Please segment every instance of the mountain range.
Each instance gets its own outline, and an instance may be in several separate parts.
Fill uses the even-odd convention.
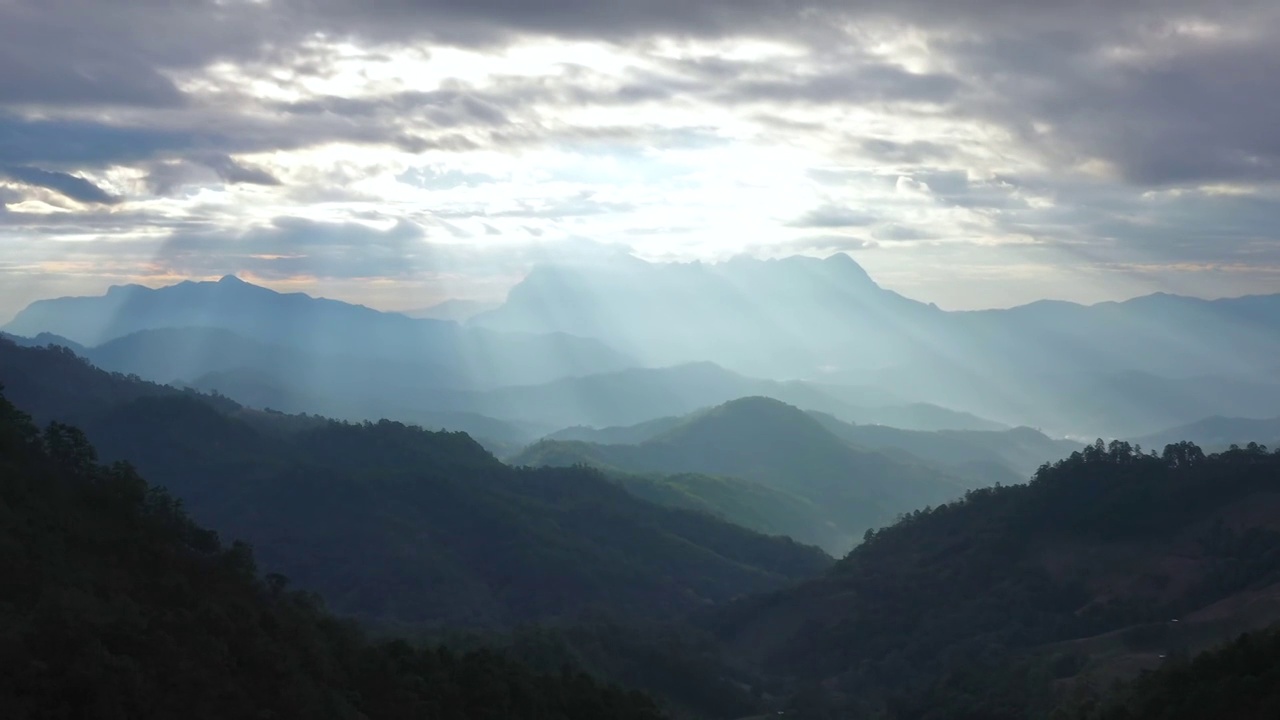
[[[1280,403],[1276,359],[1280,353],[1280,295],[1204,300],[1162,294],[1091,306],[1045,301],[1005,310],[948,312],[883,289],[846,254],[823,259],[796,257],[767,261],[739,258],[723,263],[648,263],[631,257],[592,266],[542,265],[513,287],[503,305],[457,322],[423,319],[297,294],[280,294],[227,276],[218,282],[186,282],[160,289],[118,285],[102,296],[35,301],[3,329],[24,338],[47,332],[94,351],[114,341],[119,346],[103,352],[102,363],[158,381],[175,381],[227,392],[252,405],[287,404],[290,411],[311,411],[325,395],[324,412],[350,418],[394,417],[435,422],[427,413],[469,413],[520,426],[500,439],[504,448],[560,427],[630,425],[758,393],[855,422],[928,430],[1031,426],[1062,437],[1138,437],[1212,416],[1267,418]],[[169,336],[134,336],[159,330]]]
[[[291,351],[309,354],[311,364],[330,366],[335,373],[352,367],[353,361],[373,363],[359,370],[364,374],[393,373],[391,380],[412,387],[477,388],[548,381],[566,375],[607,371],[631,366],[635,362],[594,340],[558,333],[494,332],[442,320],[420,319],[298,293],[283,294],[227,276],[216,282],[184,282],[157,290],[137,285],[113,286],[104,296],[59,298],[34,302],[3,328],[8,333],[29,337],[44,333],[61,336],[83,346],[98,346],[142,331],[193,328],[230,331],[252,344],[229,352],[250,355],[285,351],[281,357],[270,359],[275,367],[290,369]],[[211,348],[198,337],[187,351],[192,362],[199,362]],[[191,370],[183,378],[192,379]]]
[[[673,718],[803,717],[1157,720],[1201,717],[1273,718],[1280,614],[1278,454],[1253,445],[1210,455],[1188,441],[1141,453],[1134,445],[1101,440],[1052,463],[1046,456],[1029,483],[984,487],[944,470],[963,467],[1029,468],[1038,452],[1062,456],[1065,445],[1026,427],[998,431],[907,431],[837,418],[760,396],[632,426],[563,430],[626,443],[547,440],[526,453],[590,453],[606,469],[509,467],[460,432],[432,432],[394,422],[339,423],[317,416],[255,410],[228,398],[99,370],[69,347],[23,347],[0,339],[0,562],[17,582],[0,586],[0,693],[9,708],[87,714],[84,697],[121,716],[156,717],[181,698],[205,698],[195,717],[306,709],[312,717],[401,717],[427,698],[459,716],[510,716],[509,706],[543,708],[535,717],[656,717],[645,699],[601,688],[573,671],[589,658],[606,676],[658,693]],[[249,539],[260,563],[288,575],[303,590],[323,592],[327,604],[397,634],[428,627],[511,629],[503,656],[366,644],[349,624],[325,615],[315,595],[289,591],[283,574],[257,580],[247,548],[191,524],[180,507],[224,536]],[[868,528],[842,561],[814,548],[749,531],[752,517],[819,528],[857,520]],[[1270,425],[1216,418],[1180,431],[1264,432]],[[166,484],[173,496],[149,488],[138,473]],[[42,433],[10,401],[48,425]]]
[[[638,617],[667,617],[819,572],[831,562],[820,550],[781,538],[765,537],[705,514],[650,504],[588,469],[517,470],[502,464],[462,432],[431,432],[393,422],[345,424],[311,416],[293,416],[249,410],[227,399],[158,385],[95,368],[66,349],[22,347],[0,339],[0,381],[8,398],[40,421],[79,424],[105,461],[126,460],[181,501],[194,518],[220,533],[253,543],[264,566],[290,576],[301,588],[322,592],[334,610],[375,622],[458,627],[508,627],[527,620],[571,619],[592,611]]]
[[[471,319],[471,326],[508,330],[560,331],[599,340],[652,366],[706,360],[749,375],[878,387],[905,401],[927,402],[974,413],[1012,426],[1025,425],[1082,437],[1139,435],[1211,415],[1270,416],[1280,397],[1275,358],[1280,356],[1280,295],[1205,300],[1162,294],[1089,306],[1049,301],[1003,310],[950,313],[879,287],[850,257],[839,253],[824,260],[800,257],[761,261],[742,257],[723,263],[653,264],[630,258],[610,265],[538,267],[511,291],[505,305]]]
[[[842,420],[831,414],[815,410],[806,412],[825,429],[854,446],[864,449],[901,453],[948,468],[952,474],[963,475],[965,467],[989,473],[984,484],[1025,481],[1036,469],[1050,458],[1064,457],[1079,448],[1079,442],[1051,438],[1031,428],[999,429],[903,429],[928,423],[904,422],[902,417],[888,417],[906,411],[909,405],[882,409],[878,411],[859,410],[874,419],[860,423]],[[654,439],[696,419],[705,409],[683,416],[662,417],[633,425],[596,428],[577,426],[565,428],[543,437],[547,441],[572,441],[604,445],[635,445]],[[976,417],[972,425],[983,425]],[[953,420],[951,424],[964,424]]]
[[[1238,418],[1215,416],[1192,423],[1170,428],[1135,440],[1146,447],[1163,447],[1168,444],[1186,440],[1214,450],[1224,450],[1233,445],[1245,445],[1251,442],[1273,447],[1280,447],[1280,417],[1262,419]]]

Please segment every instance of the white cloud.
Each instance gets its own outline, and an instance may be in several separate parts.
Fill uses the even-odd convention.
[[[982,306],[1034,299],[1034,293],[1099,300],[1167,287],[1212,294],[1262,290],[1280,268],[1280,143],[1276,142],[1279,9],[1262,2],[1034,3],[1013,12],[989,0],[872,3],[652,0],[634,3],[545,0],[524,4],[445,1],[367,6],[350,1],[214,4],[16,0],[0,6],[0,167],[11,168],[0,193],[0,264],[12,276],[64,273],[89,291],[118,277],[157,278],[229,265],[223,244],[193,245],[173,267],[136,248],[184,237],[245,238],[292,217],[306,233],[350,233],[340,262],[278,262],[254,269],[274,282],[333,282],[357,296],[361,282],[384,299],[422,260],[384,238],[362,253],[360,227],[417,227],[421,243],[463,246],[500,238],[519,261],[494,270],[451,266],[448,292],[488,295],[539,253],[517,251],[587,238],[653,258],[684,259],[850,250],[889,286],[951,306]],[[328,263],[360,269],[359,279],[321,271]]]

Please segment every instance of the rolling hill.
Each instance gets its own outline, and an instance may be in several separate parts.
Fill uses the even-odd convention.
[[[851,447],[802,411],[772,398],[743,398],[691,416],[687,421],[637,445],[603,445],[542,441],[512,459],[513,464],[542,465],[590,464],[635,473],[692,473],[739,478],[788,494],[797,500],[790,506],[815,508],[820,523],[787,524],[786,533],[818,543],[836,555],[847,551],[865,530],[890,522],[897,514],[958,497],[965,489],[959,481],[926,466]]]
[[[1265,419],[1217,417],[1204,418],[1196,422],[1164,430],[1135,440],[1147,447],[1162,447],[1166,444],[1180,440],[1189,440],[1209,449],[1222,450],[1234,444],[1243,446],[1251,442],[1261,443],[1273,447],[1280,446],[1280,417]]]
[[[795,702],[843,717],[952,717],[1013,718],[1064,717],[1052,711],[1073,697],[1103,694],[1112,681],[1160,666],[1166,657],[1187,656],[1280,621],[1280,456],[1254,447],[1208,456],[1189,442],[1167,447],[1162,455],[1140,455],[1126,443],[1098,444],[1040,471],[1031,484],[970,491],[962,501],[911,514],[894,526],[875,532],[822,578],[774,594],[744,600],[707,616],[729,646],[728,655],[790,677],[800,689]]]
[[[147,484],[131,467],[96,464],[94,450],[76,428],[54,425],[42,432],[0,394],[0,563],[7,581],[0,585],[0,627],[4,637],[0,663],[0,702],[7,718],[124,717],[147,720],[181,716],[201,720],[241,717],[309,718],[327,720],[390,720],[429,713],[447,717],[475,717],[657,720],[663,715],[651,699],[598,682],[568,668],[554,674],[541,674],[490,650],[458,652],[445,647],[413,646],[404,641],[371,641],[355,626],[325,612],[316,596],[288,589],[288,579],[276,573],[259,579],[251,550],[240,542],[225,546],[214,533],[191,522],[171,496]]]
[[[844,421],[828,413],[811,410],[807,413],[833,434],[860,449],[881,451],[934,465],[951,474],[970,478],[982,485],[1025,481],[1042,464],[1059,459],[1078,449],[1079,443],[1069,440],[1053,439],[1031,428],[991,430],[908,430],[880,423],[862,424]],[[697,417],[701,410],[688,415],[664,417],[630,426],[612,426],[599,429],[581,426],[568,427],[545,436],[544,440],[609,445],[639,444],[664,434]]]
[[[464,433],[430,432],[387,421],[357,425],[249,411],[228,400],[151,384],[97,370],[67,350],[22,348],[0,340],[0,380],[9,395],[42,421],[73,421],[82,426],[106,460],[125,459],[184,502],[194,518],[222,533],[252,542],[265,566],[289,575],[302,588],[323,592],[333,609],[375,621],[426,625],[507,626],[524,621],[570,619],[592,610],[634,617],[669,617],[745,593],[771,588],[820,571],[830,560],[818,550],[781,539],[768,538],[697,512],[664,508],[639,499],[589,469],[516,470],[501,464]]]

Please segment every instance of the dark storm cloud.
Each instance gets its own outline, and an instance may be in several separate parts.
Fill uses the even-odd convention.
[[[0,178],[7,178],[27,185],[49,189],[79,202],[111,205],[120,202],[120,198],[113,196],[86,179],[65,173],[48,171],[28,166],[0,166]]]

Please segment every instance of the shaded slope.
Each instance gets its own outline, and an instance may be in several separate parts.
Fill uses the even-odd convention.
[[[893,717],[1039,717],[1028,708],[1051,709],[1055,701],[1048,680],[1088,671],[1089,654],[1059,662],[1036,654],[1036,647],[1133,628],[1129,643],[1151,642],[1167,653],[1166,635],[1139,632],[1145,627],[1163,629],[1172,617],[1198,624],[1195,611],[1227,598],[1280,582],[1280,457],[1252,447],[1207,458],[1193,445],[1170,446],[1161,457],[1137,454],[1124,443],[1099,444],[1041,471],[1031,484],[973,491],[962,501],[917,514],[874,534],[822,578],[775,595],[743,601],[719,614],[719,629],[736,654],[806,682],[825,682],[825,700],[860,718],[894,706]]]
[[[518,464],[566,464],[584,462],[633,472],[674,474],[687,472],[743,478],[791,495],[816,509],[821,522],[805,526],[788,525],[787,533],[808,539],[822,538],[821,545],[834,553],[844,553],[866,529],[890,522],[897,513],[952,499],[964,491],[954,480],[926,467],[851,448],[802,411],[773,399],[743,398],[697,414],[663,434],[638,445],[606,445],[537,443],[512,461]]]
[[[169,496],[150,487],[128,466],[100,466],[83,435],[73,428],[53,425],[43,434],[0,395],[0,566],[7,581],[0,585],[0,704],[7,718],[95,717],[223,719],[252,717],[371,720],[427,716],[583,720],[607,717],[655,720],[661,716],[652,701],[570,672],[542,676],[491,652],[454,653],[444,648],[414,648],[403,642],[371,643],[352,626],[324,613],[313,596],[288,591],[283,576],[256,577],[253,557],[245,545],[222,546],[216,535],[193,524]]]
[[[1268,631],[1243,635],[1223,647],[1200,655],[1189,661],[1178,661],[1111,691],[1100,701],[1091,699],[1063,712],[1062,717],[1098,720],[1198,720],[1211,717],[1244,720],[1269,720],[1280,716],[1280,627]]]
[[[0,375],[0,379],[43,417],[75,416],[108,459],[126,458],[179,496],[199,521],[256,544],[264,562],[294,578],[301,586],[323,592],[337,610],[389,622],[503,625],[534,619],[572,618],[591,610],[646,617],[667,617],[739,595],[774,587],[821,570],[830,560],[815,549],[765,537],[699,513],[663,508],[638,499],[588,469],[516,471],[501,464],[463,433],[431,433],[392,422],[358,425],[311,422],[291,432],[266,431],[202,396],[170,391],[97,371],[67,353],[0,346],[0,356],[27,357],[28,373]],[[59,393],[106,398],[72,413],[60,404]],[[134,398],[120,397],[132,386],[138,390]]]
[[[900,450],[920,459],[946,467],[969,465],[1002,466],[1019,482],[1028,479],[1043,463],[1055,461],[1077,450],[1080,444],[1066,440],[1056,440],[1030,428],[995,431],[944,430],[929,432],[907,430],[883,425],[854,425],[822,413],[811,413],[823,426],[839,437],[859,447],[881,450]]]

